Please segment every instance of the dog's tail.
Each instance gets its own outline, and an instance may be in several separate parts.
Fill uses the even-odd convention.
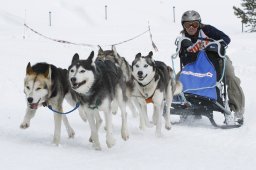
[[[167,68],[169,72],[171,78],[171,82],[173,95],[177,95],[181,93],[183,88],[183,86],[181,82],[177,80],[175,75],[174,74],[173,69],[171,67],[167,66]]]
[[[175,84],[174,96],[175,95],[177,95],[181,93],[183,88],[183,86],[181,82],[180,81],[176,81]]]

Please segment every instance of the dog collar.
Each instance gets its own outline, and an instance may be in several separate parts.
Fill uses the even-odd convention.
[[[153,77],[153,78],[150,82],[145,85],[144,85],[135,79],[138,83],[140,86],[145,87],[151,83],[155,77]]]
[[[98,109],[98,107],[101,103],[101,100],[100,99],[96,99],[95,104],[96,105],[89,105],[88,107],[93,110],[96,109]]]

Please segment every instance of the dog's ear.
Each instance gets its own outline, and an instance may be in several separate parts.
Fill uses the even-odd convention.
[[[134,57],[137,58],[141,57],[141,53],[139,53]]]
[[[46,70],[44,74],[43,74],[45,78],[50,79],[51,79],[51,66],[50,64],[47,70]]]
[[[29,75],[33,74],[34,72],[31,66],[30,62],[29,62],[26,69],[26,74]]]
[[[98,54],[103,54],[104,52],[100,45],[97,46],[99,47]]]
[[[115,45],[112,45],[112,50],[114,54],[114,55],[116,58],[120,58],[117,52]]]
[[[72,59],[72,64],[73,64],[77,61],[79,60],[79,56],[76,52]]]
[[[153,54],[153,52],[151,50],[148,55],[148,57],[152,58]]]
[[[91,63],[92,63],[94,55],[94,51],[92,51],[89,56],[87,60]]]

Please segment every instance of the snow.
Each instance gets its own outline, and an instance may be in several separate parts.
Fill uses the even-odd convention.
[[[189,169],[204,170],[221,169],[248,170],[256,168],[256,130],[255,125],[256,117],[255,113],[256,107],[254,96],[256,65],[255,48],[256,34],[248,33],[241,33],[241,23],[233,14],[232,6],[239,6],[240,0],[226,1],[220,0],[210,1],[196,0],[192,1],[178,0],[156,0],[152,1],[142,0],[131,0],[127,1],[113,0],[71,0],[39,1],[27,0],[21,1],[15,0],[1,1],[0,13],[0,30],[1,62],[0,73],[2,78],[0,85],[1,90],[0,121],[0,169],[14,170],[19,169],[33,170],[58,169],[91,169],[128,170],[143,169],[147,170],[156,169],[166,169],[185,170]],[[149,21],[154,41],[160,52],[154,52],[155,59],[171,65],[171,56],[175,51],[174,41],[181,29],[180,20],[182,13],[190,9],[198,10],[204,23],[210,23],[230,35],[232,41],[228,49],[228,54],[233,62],[237,76],[240,77],[246,98],[246,110],[244,126],[238,129],[223,130],[213,128],[206,118],[187,125],[173,125],[170,131],[162,129],[163,137],[157,138],[155,134],[155,128],[150,128],[143,131],[139,130],[139,120],[128,113],[128,122],[130,137],[129,141],[123,141],[120,134],[121,124],[120,113],[113,117],[113,126],[116,145],[109,150],[105,143],[105,133],[102,126],[100,130],[100,140],[102,147],[102,151],[95,151],[88,140],[90,133],[89,124],[83,122],[76,111],[68,115],[70,122],[76,133],[75,139],[69,139],[64,126],[62,130],[61,145],[57,147],[51,143],[53,134],[53,115],[47,108],[40,108],[32,120],[30,128],[22,131],[19,127],[25,113],[26,105],[25,96],[23,92],[23,80],[27,63],[46,62],[66,68],[70,65],[72,57],[75,53],[79,53],[82,58],[86,58],[92,50],[97,51],[97,47],[88,47],[63,44],[48,40],[35,34],[23,26],[24,22],[41,33],[52,38],[66,40],[77,43],[86,43],[96,45],[100,44],[105,49],[110,49],[107,45],[117,43],[131,38],[147,30]],[[140,52],[144,55],[153,50],[148,33],[136,39],[117,46],[117,51],[131,63],[135,55]],[[52,27],[49,26],[48,12],[52,11]],[[173,21],[172,7],[175,6],[176,16],[176,22]],[[108,13],[108,19],[105,21],[105,5],[107,5]],[[64,110],[71,110],[70,106],[65,103]],[[152,115],[152,106],[148,105],[149,114]],[[221,116],[217,114],[218,121],[222,122]],[[173,122],[178,117],[172,116]],[[175,64],[178,68],[178,60]]]

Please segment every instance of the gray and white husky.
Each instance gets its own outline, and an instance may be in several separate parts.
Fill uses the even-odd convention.
[[[132,96],[132,92],[134,88],[134,81],[132,75],[132,68],[124,57],[121,57],[117,52],[115,46],[114,47],[113,45],[111,50],[102,50],[102,49],[99,45],[98,55],[96,59],[106,61],[104,60],[109,60],[111,61],[120,67],[122,72],[125,79],[126,87],[126,95],[128,98],[127,105],[131,111],[134,117],[137,117],[138,114],[136,108],[136,102]],[[113,102],[113,110],[111,111],[115,112],[117,111],[116,102]]]
[[[140,104],[141,108],[140,115],[144,121],[145,124],[148,124],[147,108],[146,103],[152,102],[154,107],[153,118],[153,122],[156,126],[156,135],[161,137],[161,130],[162,114],[164,111],[165,104],[166,106],[166,113],[164,114],[165,120],[165,128],[169,130],[171,128],[170,117],[170,109],[173,97],[173,95],[179,94],[182,89],[182,84],[178,81],[176,82],[173,76],[172,69],[164,63],[160,61],[154,61],[152,57],[154,52],[149,52],[148,56],[143,56],[139,52],[132,63],[132,73],[135,80],[135,89],[133,93],[134,96],[138,96],[138,100]],[[145,126],[143,123],[141,126]]]
[[[99,111],[103,111],[104,112],[106,127],[106,143],[109,148],[113,146],[115,142],[113,135],[112,126],[112,112],[111,114],[112,107],[111,103],[115,100],[117,101],[121,111],[122,115],[122,125],[121,134],[123,139],[126,140],[129,138],[127,126],[127,122],[126,105],[127,97],[125,94],[125,84],[121,69],[112,62],[108,60],[103,61],[97,59],[93,63],[94,52],[92,51],[89,57],[85,60],[80,60],[78,53],[73,56],[72,62],[68,69],[69,81],[71,88],[71,93],[74,99],[80,102],[80,106],[86,114],[91,130],[91,139],[93,142],[95,149],[100,150],[101,148],[99,140],[97,122],[97,118],[95,118]]]
[[[24,92],[26,96],[27,104],[26,114],[25,115],[23,121],[20,126],[20,128],[25,129],[29,127],[31,119],[34,117],[37,110],[39,106],[46,105],[51,105],[53,109],[58,111],[63,112],[62,104],[65,96],[69,91],[69,87],[67,73],[67,69],[62,69],[50,64],[44,63],[38,63],[32,66],[29,62],[26,69],[26,75],[24,81]],[[61,124],[62,119],[67,130],[69,138],[73,138],[75,134],[74,130],[71,127],[66,116],[60,114],[54,113],[54,119],[55,125],[53,142],[57,145],[60,143]]]

